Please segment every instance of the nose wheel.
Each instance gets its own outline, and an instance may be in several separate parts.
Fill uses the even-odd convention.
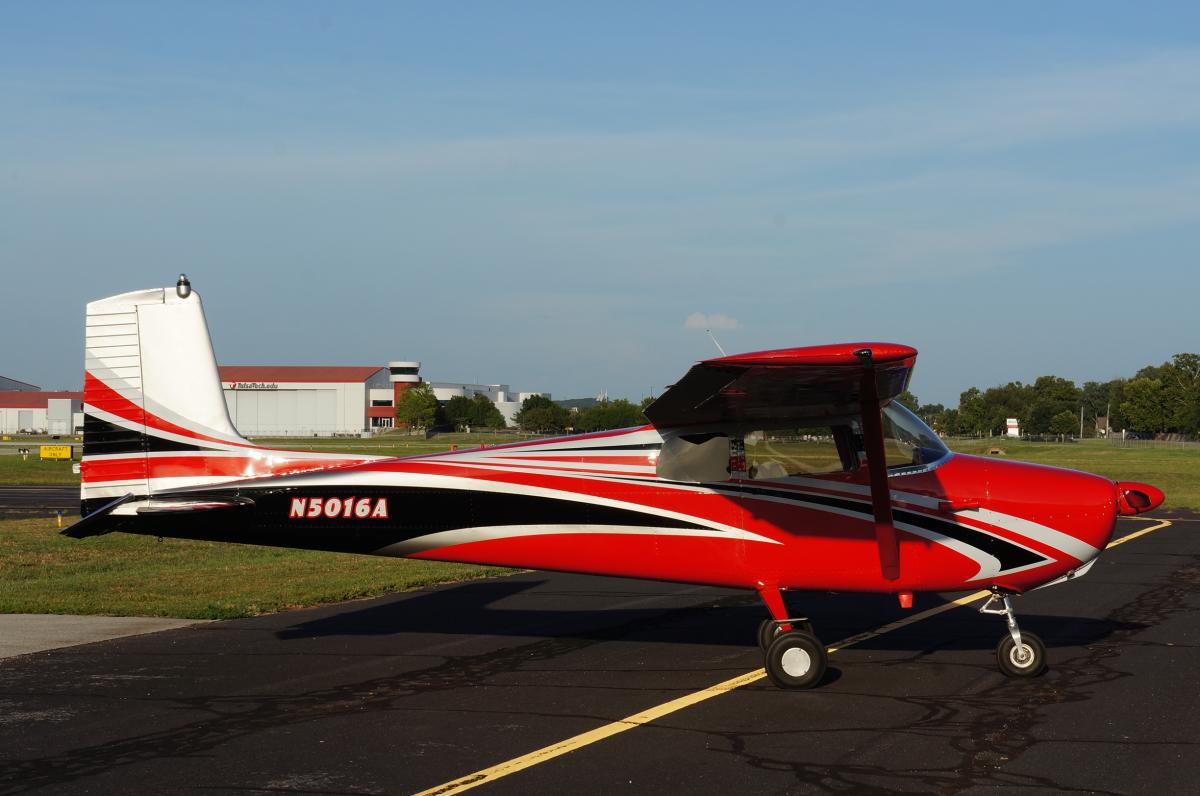
[[[1009,596],[996,591],[979,609],[980,613],[1005,616],[1009,633],[1000,640],[997,649],[997,660],[1001,672],[1010,677],[1034,677],[1043,673],[1047,668],[1045,646],[1038,636],[1028,631],[1022,632],[1018,626]]]

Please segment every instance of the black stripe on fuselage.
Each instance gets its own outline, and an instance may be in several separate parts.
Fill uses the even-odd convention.
[[[253,505],[219,510],[114,519],[115,530],[184,538],[361,553],[370,553],[387,546],[431,533],[475,527],[518,525],[603,525],[655,528],[713,530],[710,526],[663,516],[646,511],[550,497],[459,489],[363,486],[358,488],[306,486],[287,488],[238,488],[177,491],[171,494],[197,499],[251,498]],[[331,498],[387,500],[387,518],[290,517],[295,498],[327,500]]]
[[[83,456],[96,456],[126,453],[149,452],[203,451],[208,449],[199,446],[159,437],[142,432],[125,428],[101,419],[91,414],[84,414]]]

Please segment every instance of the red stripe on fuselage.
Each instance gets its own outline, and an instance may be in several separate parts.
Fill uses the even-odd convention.
[[[185,428],[158,417],[140,407],[115,391],[104,382],[89,372],[85,372],[85,384],[84,388],[85,402],[128,421],[168,433],[203,441],[246,448],[257,448],[251,443],[238,442],[205,435],[190,429]]]

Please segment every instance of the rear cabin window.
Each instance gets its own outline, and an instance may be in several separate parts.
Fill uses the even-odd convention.
[[[852,432],[849,426],[760,430],[747,433],[744,438],[747,471],[750,478],[760,480],[843,472],[854,465]]]

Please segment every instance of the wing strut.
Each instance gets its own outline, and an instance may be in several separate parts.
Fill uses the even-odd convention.
[[[882,575],[885,579],[894,580],[899,579],[899,551],[897,534],[892,518],[890,489],[888,485],[883,430],[876,373],[871,348],[862,348],[853,353],[863,364],[860,398],[863,434],[870,480],[875,529]]]

